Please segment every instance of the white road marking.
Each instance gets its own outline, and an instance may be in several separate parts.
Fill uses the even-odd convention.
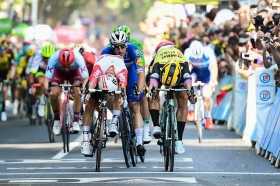
[[[82,134],[82,132],[74,141],[69,144],[69,152],[65,153],[64,153],[63,149],[50,159],[61,159],[67,155],[68,155],[68,153],[72,151],[72,150],[77,147],[81,144],[82,136],[83,138]]]
[[[9,183],[54,183],[58,181],[57,179],[55,180],[48,179],[46,180],[38,179],[38,178],[36,179],[19,179],[9,180]]]
[[[10,173],[2,172],[1,171],[0,176],[19,175],[65,175],[97,175],[116,174],[120,174],[118,175],[127,174],[155,174],[178,175],[176,174],[183,175],[260,175],[265,176],[263,175],[276,176],[280,176],[280,172],[214,172],[216,171],[210,172],[192,172],[186,171],[170,172],[166,172],[154,171],[156,172],[148,171],[143,172],[135,171],[123,171],[118,172],[114,171],[115,172],[47,172],[41,173],[37,172],[31,173]]]
[[[174,169],[192,169],[195,167],[191,166],[179,167],[175,165]],[[162,166],[154,166],[151,168],[158,169],[164,169],[164,167]]]
[[[0,164],[40,164],[45,163],[43,164],[50,163],[85,163],[83,162],[90,163],[94,163],[96,159],[92,158],[88,158],[86,159],[24,159],[22,160],[18,159],[16,160],[0,161]],[[124,159],[118,159],[108,158],[104,158],[103,160],[102,158],[102,163],[123,163],[124,161]],[[146,160],[145,158],[145,163],[160,163],[164,161],[160,158],[147,158]],[[193,161],[192,158],[175,158],[175,162],[191,162]]]
[[[93,167],[8,167],[7,170],[52,170],[59,169],[63,170],[68,169],[93,169]],[[107,169],[111,168],[111,169],[114,167],[100,167],[103,169]]]
[[[6,179],[0,179],[0,181],[6,181],[10,183],[53,183],[57,182],[66,183],[83,183],[100,182],[105,181],[105,183],[169,183],[171,182],[176,183],[180,182],[187,183],[197,183],[196,178],[192,177],[166,177],[162,178],[148,177],[102,177],[98,178],[39,178],[41,179],[35,178],[30,178],[24,179],[20,178]]]

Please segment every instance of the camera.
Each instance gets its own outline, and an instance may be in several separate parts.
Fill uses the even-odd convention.
[[[241,59],[249,61],[253,61],[254,60],[254,56],[253,56],[249,53],[241,53]]]
[[[280,17],[280,13],[274,13],[272,17],[274,25],[277,26],[275,25],[279,25]]]
[[[259,29],[259,28],[263,26],[263,24],[264,18],[262,16],[258,15],[255,17],[254,18],[254,26],[255,26],[258,31]]]

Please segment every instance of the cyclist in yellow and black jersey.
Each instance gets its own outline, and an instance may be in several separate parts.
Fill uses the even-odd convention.
[[[151,67],[151,73],[148,78],[149,88],[151,90],[159,87],[162,85],[169,88],[182,88],[180,87],[191,88],[191,79],[188,62],[184,56],[181,51],[174,46],[169,46],[167,47],[162,47],[158,49],[154,57],[153,65]],[[186,104],[188,100],[187,92],[179,92],[174,94],[178,104],[177,115],[177,119],[178,139],[176,143],[175,149],[176,153],[181,154],[185,152],[183,145],[182,140],[185,124],[187,120],[187,109]],[[160,138],[159,115],[159,99],[150,99],[149,103],[151,114],[152,119],[154,124],[154,128],[157,132],[154,131],[153,134],[155,138]]]

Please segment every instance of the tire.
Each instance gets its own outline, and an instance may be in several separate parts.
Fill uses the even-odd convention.
[[[137,152],[136,149],[136,143],[134,139],[132,138],[130,141],[130,147],[129,152],[131,160],[132,166],[135,167],[136,167],[137,162],[137,158],[136,153]]]
[[[166,128],[168,127],[167,125],[167,121],[166,108],[165,110],[166,105],[164,103],[164,105],[160,119],[160,123],[162,134],[161,138],[162,142],[161,148],[160,149],[163,156],[164,163],[164,167],[165,171],[168,171],[169,163],[169,157],[168,159],[169,149],[168,150],[169,143],[168,145],[169,141],[167,140],[166,133]]]
[[[96,152],[96,172],[100,172],[101,160],[102,146],[102,142],[100,141],[98,141]]]
[[[200,122],[197,127],[199,128],[197,128],[198,132],[198,142],[201,143],[202,143],[202,141],[203,135],[202,137],[203,134],[202,129],[202,125]]]
[[[55,142],[54,135],[52,131],[53,124],[53,120],[49,119],[47,119],[46,122],[48,133],[48,138],[50,143],[54,143]]]
[[[105,123],[106,121],[104,120],[102,114],[104,113],[101,113],[101,119],[100,117],[97,121],[97,131],[96,135],[97,133],[96,148],[96,172],[100,172],[101,160],[102,151],[103,145],[103,137],[105,128],[103,127],[105,127]]]
[[[54,120],[52,113],[52,110],[50,102],[49,103],[48,99],[46,99],[47,101],[46,100],[45,114],[46,112],[45,117],[45,123],[47,127],[48,133],[49,142],[52,143],[56,142],[55,141],[54,135],[52,130],[53,126]]]
[[[64,114],[63,112],[62,125],[62,133],[63,145],[64,153],[69,152],[69,127],[67,121],[68,123],[67,118],[68,116],[66,110],[66,106],[68,105],[65,105],[63,110]]]
[[[195,117],[196,121],[196,126],[198,134],[198,142],[200,143],[202,142],[203,134],[203,130],[202,132],[203,126],[204,111],[203,100],[201,99],[199,99],[196,104],[195,106],[196,118]]]
[[[169,169],[169,156],[170,152],[169,152],[170,150],[169,145],[170,147],[169,141],[164,140],[163,145],[164,162],[164,166],[166,173]]]
[[[170,146],[169,146],[170,148],[169,153],[170,151],[169,158],[170,159],[169,162],[170,162],[169,169],[170,172],[173,172],[174,167],[175,151],[175,133],[174,124],[172,124],[173,123],[175,122],[172,122],[170,128],[171,136]]]
[[[168,116],[166,121],[168,122],[166,127],[165,130],[167,130],[167,138],[165,135],[164,142],[165,140],[164,147],[164,151],[165,157],[164,155],[165,161],[165,171],[168,171],[173,172],[174,166],[175,148],[175,127],[174,129],[175,118],[173,109],[172,109],[168,112]]]
[[[123,153],[126,166],[128,168],[130,167],[129,160],[129,143],[128,132],[126,120],[125,115],[122,111],[120,118],[119,123],[121,135],[122,149]]]

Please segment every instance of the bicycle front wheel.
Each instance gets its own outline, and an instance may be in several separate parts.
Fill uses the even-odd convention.
[[[164,131],[163,144],[164,162],[165,171],[168,171],[173,172],[174,168],[175,149],[176,134],[175,123],[175,116],[173,111],[170,111],[166,120],[166,123]]]
[[[100,172],[101,162],[101,158],[102,150],[103,146],[102,148],[102,142],[100,141],[98,141],[96,152],[96,172]]]
[[[62,129],[62,133],[63,145],[64,153],[69,152],[70,135],[70,133],[69,129],[70,125],[68,122],[69,122],[68,119],[69,115],[68,115],[69,113],[64,111],[66,111],[66,104],[65,107],[63,111],[64,112],[63,114],[62,123],[63,121]]]
[[[121,136],[122,146],[123,153],[126,166],[128,168],[130,167],[129,160],[128,155],[129,157],[129,144],[128,133],[126,120],[125,115],[122,111],[119,122]]]

